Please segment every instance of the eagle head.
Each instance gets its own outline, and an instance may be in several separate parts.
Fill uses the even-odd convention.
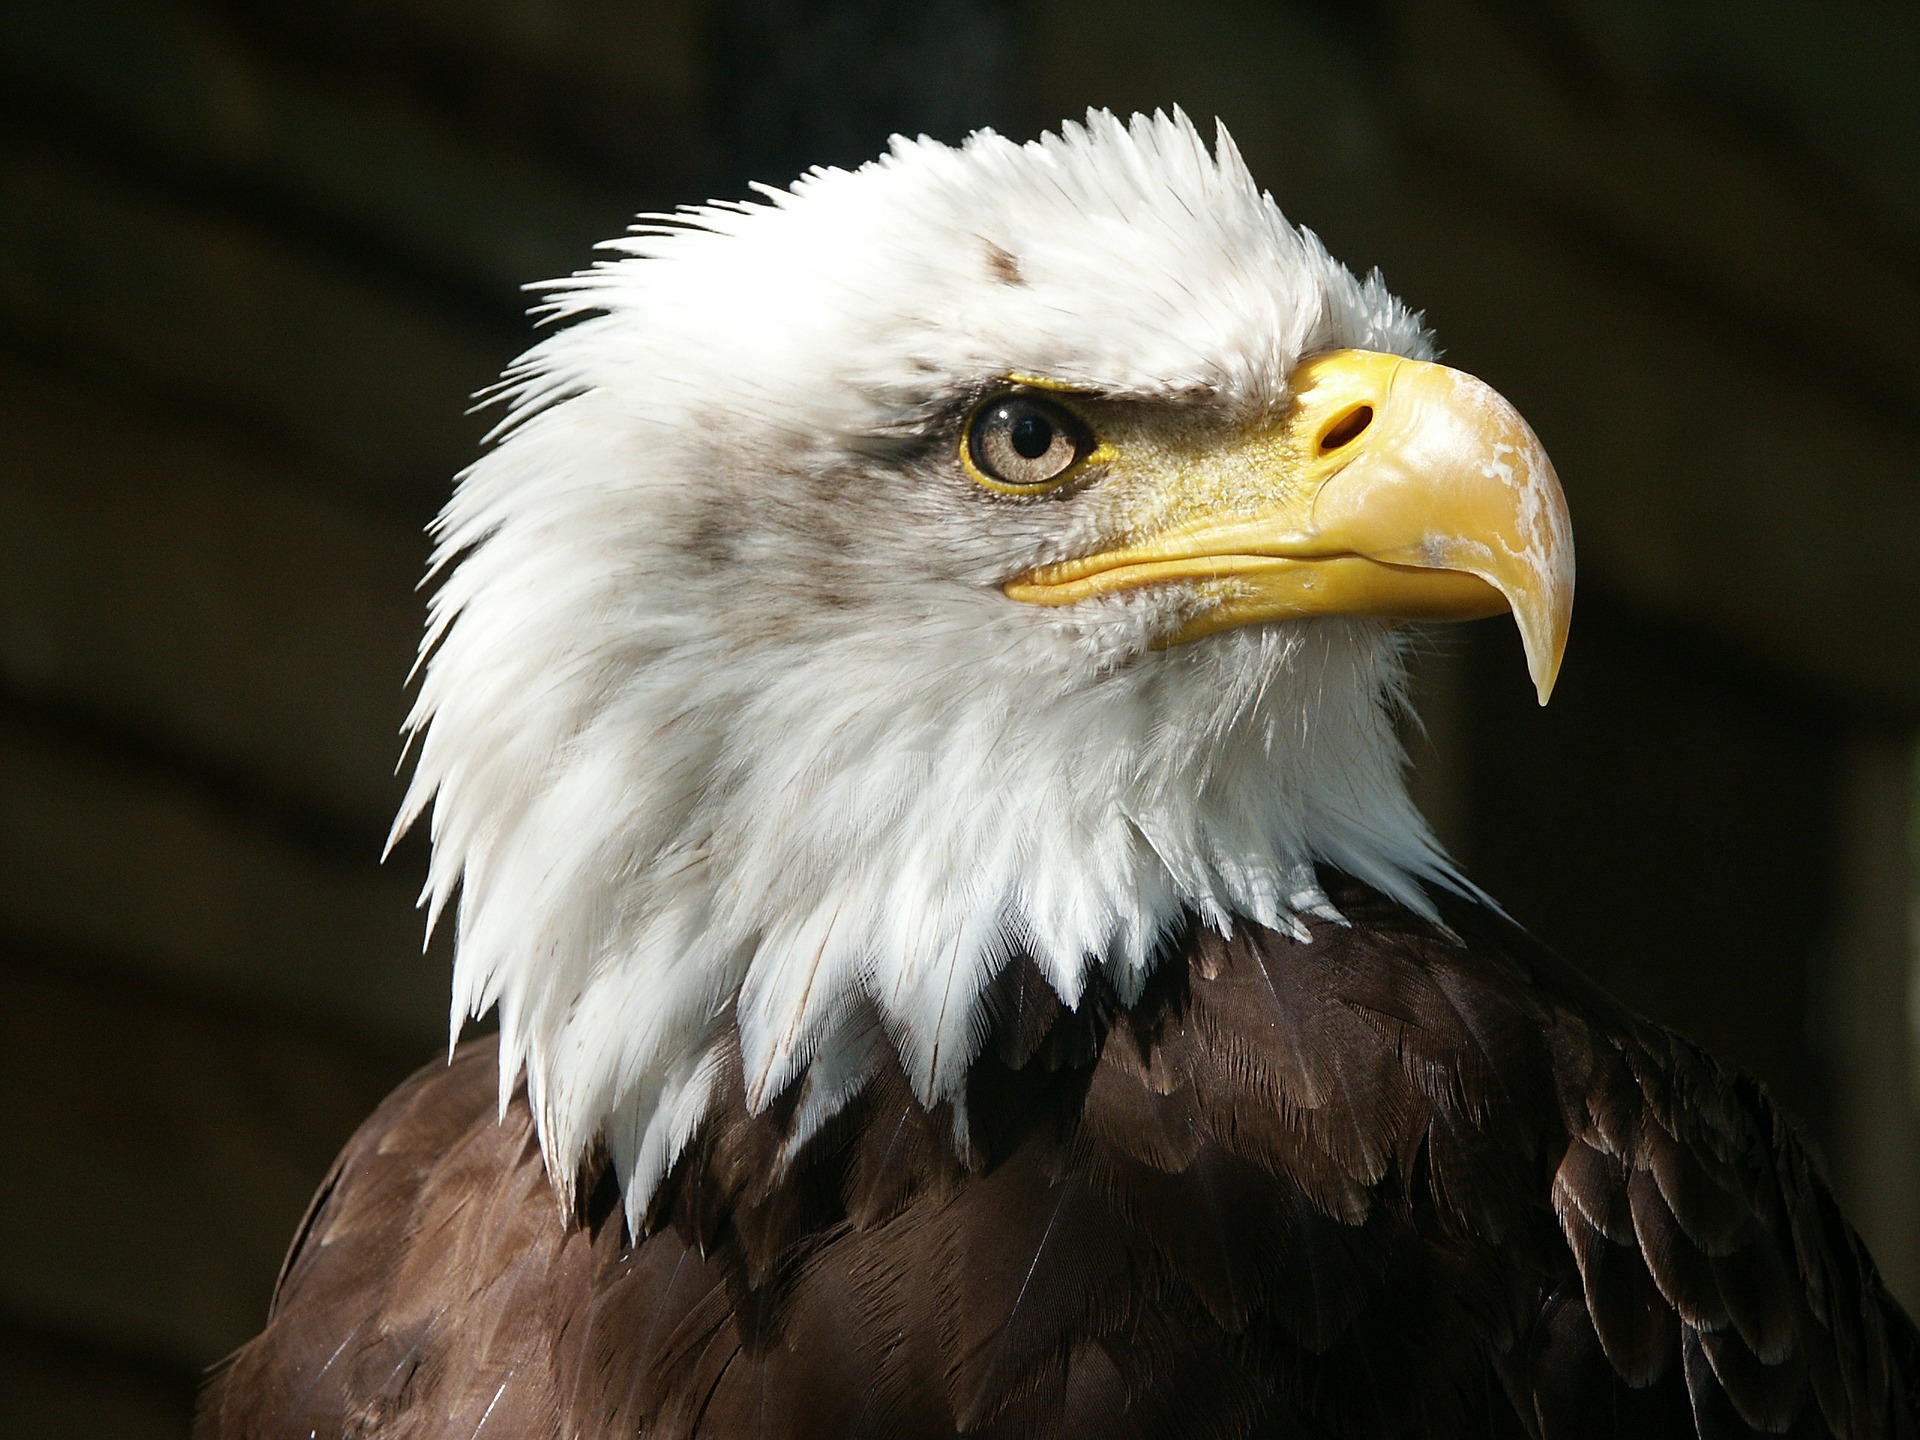
[[[1027,145],[982,131],[959,148],[903,139],[859,171],[815,170],[789,189],[647,219],[588,270],[545,288],[550,332],[507,373],[505,420],[438,520],[435,593],[411,729],[418,757],[400,829],[431,808],[430,915],[459,893],[453,1022],[499,1007],[502,1101],[523,1072],[551,1174],[565,1193],[590,1153],[614,1164],[637,1228],[658,1182],[713,1106],[790,1099],[795,1150],[882,1068],[897,1064],[923,1104],[949,1106],[965,1150],[964,1078],[985,1032],[987,988],[1013,955],[1029,956],[1069,1007],[1097,972],[1123,1000],[1138,993],[1164,937],[1181,925],[1256,923],[1308,940],[1302,916],[1337,918],[1314,876],[1328,864],[1428,914],[1430,886],[1463,887],[1408,799],[1394,720],[1403,682],[1397,621],[1515,613],[1543,699],[1557,667],[1572,597],[1572,548],[1557,480],[1525,423],[1481,382],[1434,364],[1422,323],[1373,276],[1358,280],[1260,192],[1224,131],[1210,148],[1185,117],[1095,115]]]

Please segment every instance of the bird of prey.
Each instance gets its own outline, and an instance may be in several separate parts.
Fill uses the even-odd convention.
[[[1530,939],[1455,869],[1409,800],[1399,736],[1406,623],[1513,614],[1543,700],[1560,664],[1574,589],[1569,517],[1552,466],[1516,410],[1482,382],[1438,364],[1420,317],[1282,217],[1223,132],[1212,145],[1183,117],[1094,115],[1035,142],[899,140],[875,163],[644,221],[590,268],[545,290],[550,329],[503,380],[504,423],[442,513],[403,827],[431,815],[430,914],[455,906],[454,1024],[496,1008],[499,1029],[404,1083],[346,1146],[295,1239],[264,1332],[224,1364],[202,1402],[202,1436],[510,1440],[987,1437],[1913,1437],[1920,1345],[1813,1161],[1761,1087],[1621,1006]]]

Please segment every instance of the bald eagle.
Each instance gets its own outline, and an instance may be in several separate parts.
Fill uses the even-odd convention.
[[[544,299],[551,328],[502,381],[507,417],[442,514],[403,828],[431,814],[430,915],[457,901],[453,1026],[495,1008],[499,1030],[406,1082],[345,1148],[292,1245],[266,1329],[214,1376],[200,1419],[203,1436],[579,1437],[1266,1436],[1914,1436],[1920,1343],[1800,1142],[1758,1086],[1620,1006],[1527,937],[1454,868],[1409,800],[1399,742],[1405,622],[1513,614],[1543,701],[1562,657],[1574,584],[1568,515],[1552,466],[1516,411],[1482,382],[1437,364],[1420,317],[1284,219],[1223,133],[1211,148],[1183,116],[1093,116],[1033,143],[896,141],[878,162],[646,221]]]

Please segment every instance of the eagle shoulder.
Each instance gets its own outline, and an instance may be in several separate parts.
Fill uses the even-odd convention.
[[[627,1235],[610,1174],[563,1216],[543,1171],[523,1092],[498,1119],[494,1044],[478,1040],[405,1084],[347,1146],[289,1257],[268,1328],[211,1383],[199,1431],[205,1437],[377,1434],[402,1437],[1314,1434],[1540,1436],[1913,1435],[1920,1345],[1798,1139],[1758,1086],[1622,1009],[1494,915],[1462,906],[1445,932],[1351,882],[1328,887],[1351,924],[1318,924],[1307,944],[1243,923],[1230,940],[1196,925],[1168,946],[1144,995],[1128,1005],[1098,985],[1071,1010],[1018,958],[994,984],[990,1033],[968,1076],[964,1154],[949,1109],[923,1110],[898,1070],[883,1071],[826,1129],[789,1155],[793,1094],[755,1116],[736,1100],[712,1115],[655,1198],[643,1236]],[[743,1092],[733,1053],[717,1093]]]

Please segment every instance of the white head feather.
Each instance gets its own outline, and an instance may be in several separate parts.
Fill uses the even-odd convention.
[[[892,1051],[924,1103],[952,1102],[964,1145],[962,1085],[985,1023],[982,992],[1012,952],[1030,954],[1068,1005],[1099,967],[1124,997],[1138,992],[1161,937],[1190,913],[1223,930],[1239,915],[1305,936],[1297,916],[1327,910],[1312,867],[1329,862],[1424,910],[1421,882],[1453,877],[1407,797],[1394,722],[1401,676],[1394,638],[1376,622],[1337,619],[1266,625],[1154,650],[1182,598],[1152,591],[1058,610],[1013,603],[1000,586],[1033,565],[1086,551],[1106,520],[1095,493],[1057,504],[1006,504],[963,478],[952,445],[955,409],[1007,374],[1032,374],[1250,421],[1287,403],[1286,377],[1304,355],[1343,345],[1425,355],[1425,332],[1374,276],[1359,282],[1259,191],[1224,131],[1211,152],[1186,118],[1096,115],[1026,146],[983,132],[958,149],[906,139],[856,173],[822,169],[756,203],[709,205],[642,225],[593,268],[549,288],[556,329],[509,372],[507,421],[442,514],[423,684],[411,720],[419,757],[399,829],[432,805],[431,913],[460,891],[452,1021],[499,1006],[503,1098],[523,1067],[550,1171],[564,1190],[599,1141],[617,1166],[634,1221],[712,1103],[762,1105],[797,1083],[796,1144],[844,1104]],[[723,1044],[737,1032],[747,1094],[716,1094]]]

